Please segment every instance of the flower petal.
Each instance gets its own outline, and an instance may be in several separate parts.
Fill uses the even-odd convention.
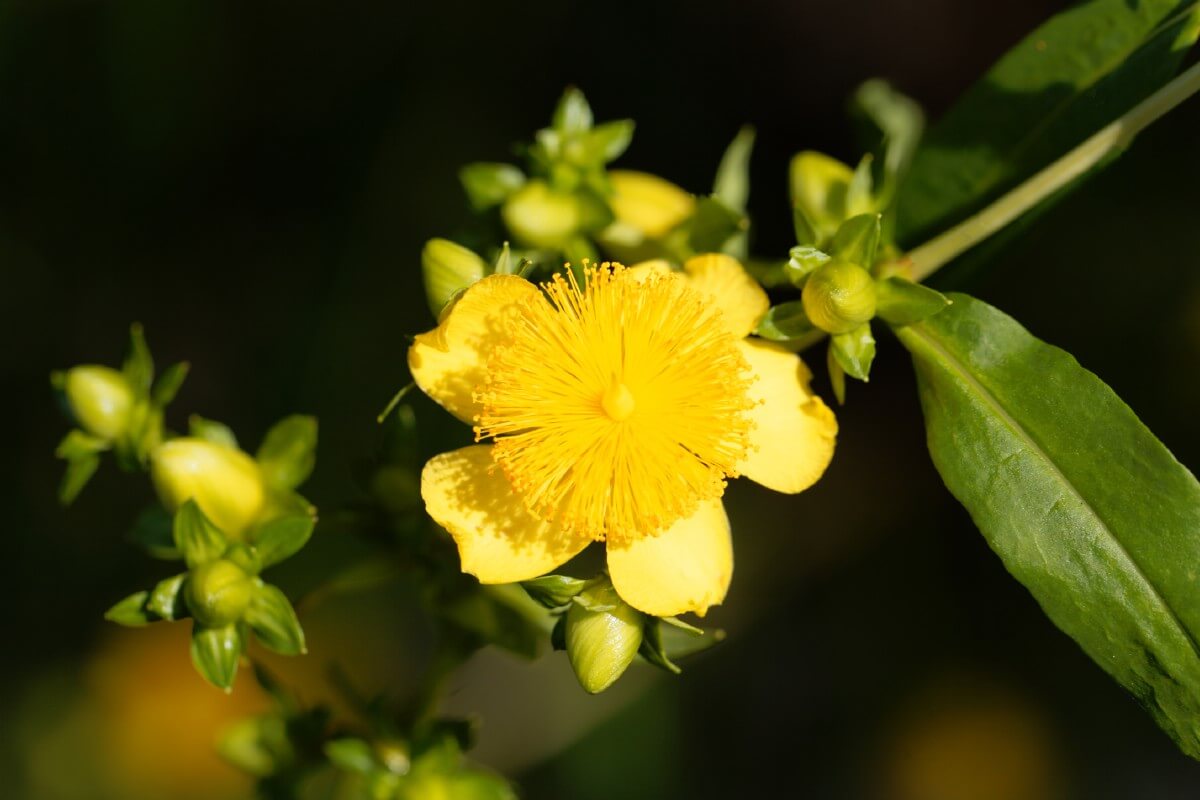
[[[766,293],[737,260],[728,255],[712,253],[696,256],[688,260],[683,266],[691,287],[710,297],[723,313],[726,325],[735,338],[740,339],[749,335],[769,309],[770,303]]]
[[[777,345],[751,339],[739,342],[739,347],[756,377],[749,389],[751,399],[761,402],[749,412],[756,425],[750,436],[751,451],[739,467],[741,474],[773,490],[786,493],[797,493],[811,486],[822,475],[832,458],[837,432],[837,423],[833,413],[820,398],[809,392],[811,373],[797,355]]]
[[[501,470],[495,464],[488,445],[475,445],[435,456],[426,463],[421,476],[421,492],[429,515],[452,535],[458,547],[462,569],[487,584],[509,583],[538,577],[561,565],[586,547],[590,540],[569,534],[529,513]]]
[[[607,556],[610,577],[617,591],[625,601],[642,612],[656,616],[672,616],[691,611],[703,617],[710,606],[720,603],[724,598],[732,576],[733,556],[729,522],[720,500],[704,501],[693,515],[678,522],[658,535],[641,537],[623,545],[608,544]]]
[[[692,214],[695,208],[695,198],[679,187],[655,175],[629,170],[612,170],[607,173],[613,193],[609,201],[616,221],[631,227],[645,237],[655,239],[663,237],[673,228]]]
[[[473,423],[480,409],[472,397],[474,390],[482,381],[489,351],[502,340],[500,317],[512,304],[538,294],[538,289],[530,282],[513,275],[491,275],[473,284],[444,314],[437,328],[416,337],[408,352],[409,368],[416,384],[430,397],[466,423]]]

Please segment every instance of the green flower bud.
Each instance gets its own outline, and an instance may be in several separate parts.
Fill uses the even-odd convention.
[[[446,239],[434,238],[427,242],[422,252],[422,265],[424,284],[430,307],[437,316],[455,294],[483,278],[487,267],[484,260],[471,250]]]
[[[208,627],[219,627],[238,621],[249,606],[253,593],[253,582],[244,570],[230,560],[219,559],[198,566],[189,575],[186,591],[186,601],[192,614],[197,621]]]
[[[620,677],[637,653],[642,641],[643,616],[621,599],[610,583],[606,582],[582,592],[567,612],[565,632],[566,648],[570,662],[581,685],[589,693],[596,694],[606,689]]]
[[[132,389],[122,372],[103,366],[86,365],[72,368],[66,372],[62,386],[71,411],[79,425],[90,434],[111,441],[120,438],[129,428],[134,397]]]
[[[189,499],[194,499],[206,516],[231,539],[240,540],[250,526],[259,520],[264,510],[266,492],[260,468],[256,462],[240,450],[192,437],[184,437],[171,440],[157,447],[151,455],[151,475],[158,494],[164,505],[172,512]]]
[[[810,321],[817,327],[831,334],[842,334],[853,330],[874,317],[876,309],[876,291],[873,279],[867,271],[860,266],[846,262],[832,261],[822,266],[812,273],[805,284],[802,295],[803,307]]]
[[[516,239],[524,245],[541,248],[561,248],[579,229],[584,221],[583,209],[575,196],[553,190],[542,180],[531,180],[508,198],[502,209],[503,220]]]

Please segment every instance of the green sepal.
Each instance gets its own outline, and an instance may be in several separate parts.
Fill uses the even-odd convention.
[[[271,520],[258,528],[253,535],[253,544],[264,568],[274,565],[290,557],[304,547],[311,537],[315,527],[316,520],[310,515],[288,515]]]
[[[141,591],[130,595],[115,604],[105,612],[104,618],[109,621],[126,626],[139,627],[155,621],[156,617],[150,614],[146,607],[151,593],[147,591]]]
[[[755,335],[774,341],[787,341],[809,334],[816,329],[808,318],[801,301],[797,300],[787,302],[771,307],[756,328]]]
[[[500,205],[514,192],[524,185],[526,177],[518,167],[504,163],[479,162],[465,165],[459,172],[460,181],[471,205],[478,212]]]
[[[151,591],[145,605],[145,609],[163,620],[174,621],[184,618],[189,615],[183,592],[183,587],[187,577],[187,573],[181,573],[172,577],[160,581]]]
[[[756,136],[755,128],[750,125],[743,125],[726,149],[719,164],[713,186],[713,196],[731,209],[745,214],[750,188],[749,164]]]
[[[191,365],[187,362],[178,362],[166,368],[155,382],[151,394],[152,403],[160,409],[165,407],[173,401],[189,372]]]
[[[257,576],[263,569],[264,565],[260,555],[255,547],[238,542],[232,542],[221,557],[231,562],[238,567],[249,576]]]
[[[663,643],[661,620],[655,617],[647,617],[644,625],[642,641],[638,653],[649,663],[673,674],[679,675],[682,670],[669,657]]]
[[[690,656],[708,649],[725,640],[725,632],[720,629],[705,630],[691,626],[674,618],[660,618],[665,625],[660,626],[661,647],[672,661]]]
[[[861,158],[846,189],[845,208],[847,217],[847,221],[853,217],[869,213],[874,209],[872,167],[873,157],[869,152]]]
[[[505,275],[516,274],[520,266],[519,260],[513,257],[509,241],[504,241],[492,265],[492,274]]]
[[[121,370],[136,394],[143,395],[150,390],[154,373],[154,364],[140,323],[133,323],[130,329],[130,343],[128,353],[123,363]]]
[[[810,245],[797,245],[789,250],[789,258],[784,267],[784,272],[790,283],[797,288],[802,288],[809,275],[821,266],[830,261],[832,257],[826,253]]]
[[[173,536],[176,548],[182,553],[190,569],[216,559],[224,553],[229,544],[227,537],[208,519],[195,501],[190,499],[176,511],[173,527]]]
[[[835,398],[839,406],[844,406],[846,397],[846,388],[845,371],[837,359],[832,341],[826,351],[826,365]]]
[[[792,215],[794,234],[798,245],[811,247],[815,248],[821,241],[814,225],[800,206],[794,206]]]
[[[324,746],[324,753],[333,765],[348,772],[364,775],[369,775],[381,769],[382,765],[376,759],[374,750],[370,744],[362,739],[351,737],[345,737],[327,741]]]
[[[852,331],[831,337],[831,348],[835,358],[846,374],[864,382],[868,382],[870,369],[875,355],[875,341],[868,322]]]
[[[831,255],[841,260],[870,269],[874,263],[880,239],[881,229],[881,215],[874,212],[851,217],[840,226],[833,238],[830,248]]]
[[[565,90],[553,113],[551,124],[554,130],[562,134],[580,133],[589,130],[593,124],[593,112],[582,91],[572,85]]]
[[[194,622],[190,650],[192,663],[201,676],[215,686],[229,692],[235,679],[239,660],[244,648],[244,642],[236,624],[231,624],[216,628],[205,628]]]
[[[281,590],[270,584],[261,583],[256,589],[244,616],[244,620],[250,627],[260,642],[269,649],[283,655],[298,655],[306,652],[305,636],[295,611],[287,597]]]
[[[561,608],[569,603],[585,589],[594,583],[596,579],[586,580],[560,575],[549,575],[535,579],[521,582],[521,586],[532,599],[549,609]]]
[[[892,276],[876,282],[876,314],[893,326],[902,326],[922,321],[944,310],[952,301],[941,293],[926,286],[912,282],[897,276]]]
[[[725,252],[731,241],[748,230],[749,222],[745,215],[729,207],[716,197],[698,197],[694,213],[686,224],[688,245],[693,253]]]
[[[175,544],[173,533],[173,516],[158,504],[145,509],[139,514],[128,534],[128,539],[145,550],[152,557],[165,560],[178,560],[183,557]]]
[[[230,427],[222,423],[208,419],[196,414],[191,414],[188,420],[189,435],[229,449],[239,449],[236,436]]]
[[[318,429],[317,418],[305,415],[291,415],[279,421],[268,431],[256,454],[256,459],[262,471],[264,479],[269,486],[280,489],[291,490],[302,484],[310,475],[315,464]]]
[[[625,152],[632,140],[635,124],[632,119],[621,119],[600,124],[583,134],[580,140],[582,148],[581,165],[602,164],[613,161]]]
[[[99,454],[109,449],[109,442],[79,429],[71,429],[55,450],[55,456],[68,462],[58,490],[59,502],[63,505],[70,505],[86,485],[98,468],[100,459]]]

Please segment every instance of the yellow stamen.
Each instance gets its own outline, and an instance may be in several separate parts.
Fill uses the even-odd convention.
[[[572,276],[557,276],[544,286],[545,292],[517,305],[503,320],[505,345],[493,351],[477,398],[483,407],[476,429],[476,439],[494,438],[493,456],[531,512],[597,539],[624,540],[655,533],[694,511],[702,500],[719,497],[748,448],[749,368],[715,308],[676,274],[651,274],[641,279],[618,265],[585,268],[586,288]]]

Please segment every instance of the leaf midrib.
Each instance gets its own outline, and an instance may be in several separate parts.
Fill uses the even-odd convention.
[[[959,359],[939,342],[926,328],[924,322],[905,327],[946,363],[949,370],[958,376],[970,390],[974,390],[980,399],[994,410],[997,415],[1028,448],[1049,467],[1052,473],[1082,505],[1099,524],[1119,555],[1127,561],[1134,573],[1184,636],[1195,656],[1200,660],[1200,645],[1174,608],[1149,578],[1141,566],[1119,539],[1110,525],[1072,483],[1066,474],[1017,419],[1011,415],[994,394],[976,378]]]

